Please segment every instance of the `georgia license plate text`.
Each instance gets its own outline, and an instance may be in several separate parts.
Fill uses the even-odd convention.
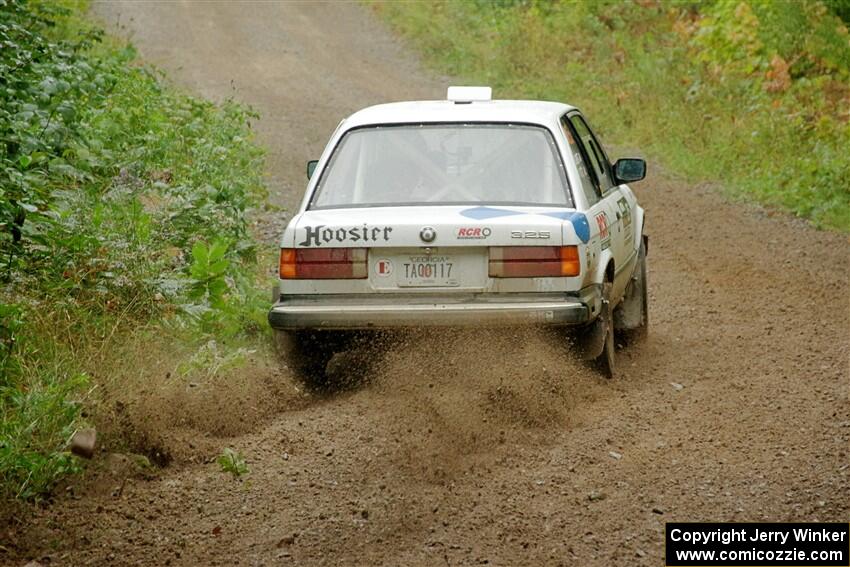
[[[454,263],[447,257],[424,257],[410,257],[408,261],[402,263],[402,271],[403,285],[436,285],[449,286],[458,285],[453,273]]]

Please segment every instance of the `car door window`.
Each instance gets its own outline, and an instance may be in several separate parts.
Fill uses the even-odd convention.
[[[566,116],[563,116],[560,122],[561,127],[569,146],[570,153],[576,165],[579,175],[583,192],[586,198],[589,208],[600,200],[600,193],[597,186],[597,182],[593,171],[590,171],[583,156],[584,151],[573,135]]]
[[[612,176],[610,170],[610,166],[604,151],[596,138],[582,117],[578,114],[574,114],[570,117],[570,121],[578,137],[586,149],[587,156],[593,168],[599,183],[600,190],[603,194],[609,190],[613,185]]]

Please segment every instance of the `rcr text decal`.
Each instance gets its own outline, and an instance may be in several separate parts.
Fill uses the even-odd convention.
[[[489,227],[462,227],[457,229],[457,239],[486,239],[491,235],[492,231]]]
[[[314,246],[320,246],[334,242],[337,243],[350,242],[354,243],[359,242],[366,242],[389,241],[389,235],[393,229],[392,227],[371,227],[365,224],[357,227],[327,227],[324,225],[310,226],[304,227],[306,232],[306,238],[298,245],[307,247]]]

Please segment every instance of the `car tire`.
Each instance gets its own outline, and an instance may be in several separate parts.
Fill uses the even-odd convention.
[[[616,347],[614,333],[613,310],[610,297],[612,288],[612,283],[607,280],[603,284],[602,297],[603,295],[602,309],[598,319],[603,328],[604,336],[604,341],[602,351],[593,361],[593,364],[604,377],[611,379],[616,377],[616,366],[615,362],[616,352]]]
[[[336,339],[331,333],[310,331],[284,331],[276,330],[275,335],[275,344],[279,358],[292,372],[295,377],[309,387],[319,389],[324,389],[329,387],[327,369],[328,364],[337,350]]]
[[[646,339],[649,332],[649,316],[646,244],[642,242],[639,250],[638,261],[633,278],[623,302],[615,314],[615,326],[627,344],[637,343]]]

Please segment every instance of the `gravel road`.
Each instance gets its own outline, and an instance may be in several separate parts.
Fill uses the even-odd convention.
[[[288,391],[278,409],[255,423],[221,433],[212,447],[234,447],[245,456],[252,472],[241,481],[224,474],[210,458],[179,459],[155,474],[93,476],[20,527],[0,536],[10,565],[36,559],[51,565],[600,565],[661,565],[666,521],[847,521],[850,516],[850,371],[850,261],[847,236],[818,231],[788,216],[725,201],[714,187],[688,184],[656,170],[635,189],[648,214],[652,331],[647,343],[620,353],[621,377],[609,383],[573,364],[550,340],[530,333],[455,333],[419,337],[394,346],[372,366],[367,383],[327,397],[297,396],[288,376],[278,376]],[[306,160],[317,156],[340,118],[363,106],[384,101],[443,97],[447,82],[428,71],[366,9],[357,4],[186,2],[97,3],[94,12],[133,41],[145,59],[165,69],[173,81],[212,100],[235,97],[254,106],[262,116],[255,128],[269,152],[269,179],[274,201],[291,209],[300,201]],[[358,361],[342,360],[340,372],[358,373]]]

